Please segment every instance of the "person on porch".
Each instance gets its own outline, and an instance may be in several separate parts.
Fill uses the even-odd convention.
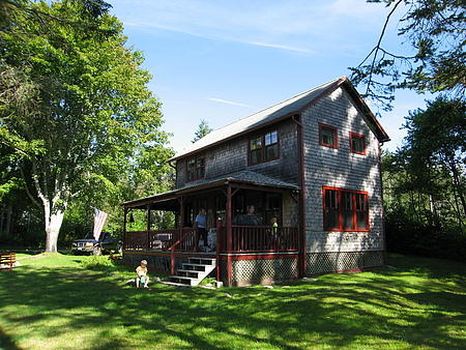
[[[194,226],[196,230],[197,238],[197,242],[196,247],[200,246],[199,245],[200,238],[202,237],[203,241],[204,247],[208,247],[207,236],[207,221],[206,210],[203,208],[201,208],[195,219]]]
[[[235,219],[235,224],[242,225],[253,226],[257,226],[262,225],[262,218],[255,213],[255,209],[254,205],[248,205],[247,208],[247,213],[244,215],[240,215],[236,218]]]

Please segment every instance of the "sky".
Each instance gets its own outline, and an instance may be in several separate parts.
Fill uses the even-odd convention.
[[[350,75],[349,66],[357,66],[377,42],[386,15],[390,9],[380,4],[367,3],[363,0],[251,0],[247,1],[239,0],[110,0],[112,11],[123,23],[128,40],[127,45],[133,49],[142,51],[145,58],[144,68],[150,71],[153,77],[149,87],[161,102],[165,121],[164,129],[172,134],[170,145],[178,152],[190,144],[201,118],[205,120],[215,129],[247,116],[303,91],[345,75]],[[411,91],[398,91],[392,112],[382,112],[380,121],[392,140],[383,147],[394,151],[401,143],[405,132],[400,128],[409,110],[425,107],[426,96],[418,95]],[[400,52],[409,53],[409,46],[401,44],[401,40],[396,35],[398,21],[394,20],[388,28],[384,41],[385,46]]]

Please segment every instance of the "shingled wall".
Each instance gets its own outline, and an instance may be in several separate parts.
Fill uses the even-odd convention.
[[[379,142],[366,123],[362,114],[355,106],[351,98],[344,89],[339,88],[302,113],[305,167],[306,224],[307,274],[319,273],[317,266],[313,263],[316,253],[371,252],[371,266],[383,263],[384,240],[379,155]],[[368,191],[370,232],[329,232],[323,231],[322,186],[328,186],[354,190]],[[319,122],[338,128],[338,148],[335,149],[319,145]],[[350,131],[366,135],[366,155],[351,153],[350,148]],[[334,261],[327,270],[355,269],[364,267],[364,259],[357,260],[361,263],[350,264],[346,269],[344,263]],[[351,256],[351,254],[326,254],[331,260]]]
[[[280,158],[275,160],[250,166],[248,164],[248,142],[251,137],[257,133],[246,135],[215,147],[205,152],[200,151],[199,155],[205,155],[206,169],[205,179],[213,178],[247,169],[261,174],[279,179],[297,185],[298,183],[296,141],[297,136],[295,123],[290,120],[279,124],[274,127],[261,130],[259,134],[274,130],[278,130],[280,147]],[[177,161],[177,188],[183,187],[187,183],[186,164],[186,158],[182,158]]]

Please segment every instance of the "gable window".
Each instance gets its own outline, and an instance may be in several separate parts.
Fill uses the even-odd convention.
[[[327,187],[323,187],[323,212],[324,230],[333,231],[340,231],[344,232],[349,231],[369,231],[368,198],[367,192],[363,192]]]
[[[277,159],[279,155],[278,150],[278,132],[276,131],[272,131],[272,132],[265,134],[265,155],[266,161],[270,160]]]
[[[265,135],[255,136],[249,140],[249,162],[251,165],[269,161],[279,158],[279,148],[278,131],[275,130],[264,134]]]
[[[366,153],[366,145],[365,136],[357,133],[350,132],[350,142],[351,152],[354,153],[365,155]]]
[[[189,159],[187,162],[187,177],[188,181],[191,181],[204,178],[205,174],[205,161],[204,157],[196,157]]]
[[[263,158],[262,159],[263,150],[262,141],[262,137],[256,137],[250,140],[250,160],[251,164],[254,164],[261,163]]]
[[[337,129],[333,127],[323,124],[319,124],[319,139],[320,145],[332,148],[336,148],[338,147],[337,142]]]

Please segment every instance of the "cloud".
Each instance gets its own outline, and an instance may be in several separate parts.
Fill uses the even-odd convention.
[[[156,1],[142,0],[137,1],[121,0],[114,4],[114,10],[125,25],[149,31],[157,30],[177,32],[210,40],[219,40],[235,42],[289,52],[295,54],[316,54],[323,51],[336,50],[341,51],[341,47],[347,44],[348,37],[360,35],[362,30],[372,33],[376,24],[382,24],[388,9],[380,4],[369,4],[362,0],[316,0],[312,1],[302,0],[272,2],[264,0],[249,1],[243,0],[232,1],[222,0],[208,2],[199,0],[160,0]]]
[[[315,51],[310,49],[291,46],[285,45],[277,44],[262,42],[244,42],[244,43],[253,45],[258,46],[276,49],[301,53],[305,53],[310,54],[315,53]]]
[[[224,99],[220,98],[213,97],[209,97],[208,100],[214,102],[231,105],[243,107],[251,107],[251,106],[246,104],[234,101]]]

